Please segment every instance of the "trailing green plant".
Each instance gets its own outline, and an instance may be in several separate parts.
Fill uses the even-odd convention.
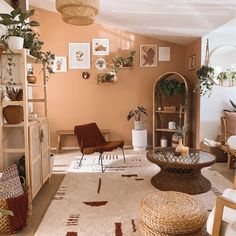
[[[131,67],[133,64],[134,60],[134,56],[136,53],[136,51],[135,50],[131,50],[129,56],[125,58],[123,57],[114,57],[112,60],[113,66],[113,70],[115,73],[119,73],[117,72],[119,71],[121,67]]]
[[[100,83],[109,83],[114,82],[114,80],[115,76],[116,76],[114,72],[110,71],[110,72],[103,74],[100,76],[98,78],[97,82]]]
[[[30,21],[29,19],[33,14],[34,16],[34,10],[30,10],[23,12],[22,12],[20,8],[17,8],[10,12],[10,14],[6,14],[4,13],[0,14],[1,20],[0,19],[0,24],[6,26],[7,30],[7,34],[2,36],[1,39],[6,41],[9,36],[16,36],[24,38],[26,34],[30,31],[31,31],[31,27],[35,27],[39,26],[39,23],[36,21]]]
[[[199,79],[199,86],[198,84],[197,89],[199,89],[200,93],[200,95],[204,96],[204,95],[208,94],[208,96],[210,96],[213,88],[214,83],[213,81],[215,72],[214,68],[209,65],[202,65],[197,71],[196,73]]]
[[[130,120],[133,116],[135,120],[136,121],[141,121],[141,115],[144,114],[147,116],[147,112],[145,108],[142,106],[137,106],[137,109],[134,109],[130,111],[129,112],[127,116],[127,120]]]
[[[236,80],[236,72],[232,70],[229,69],[223,72],[220,72],[217,77],[218,80],[226,81],[227,80]]]
[[[162,95],[167,96],[171,96],[179,94],[181,94],[185,93],[185,85],[184,83],[180,83],[178,80],[174,79],[169,80],[165,79],[163,79],[159,81],[157,87],[157,93],[160,97]]]

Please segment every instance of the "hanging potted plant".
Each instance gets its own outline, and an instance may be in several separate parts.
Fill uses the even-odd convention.
[[[9,105],[3,108],[3,113],[4,117],[8,124],[17,124],[22,122],[23,120],[23,107],[20,105]],[[9,85],[11,86],[7,86],[5,91],[4,92],[4,97],[11,101],[23,101],[23,90],[20,88],[14,88],[13,85]]]
[[[29,18],[30,17],[34,14],[34,10],[29,10],[25,12],[23,12],[18,8],[13,10],[10,14],[0,14],[1,20],[0,19],[0,24],[6,26],[7,30],[7,34],[3,35],[1,39],[6,41],[10,50],[14,52],[23,49],[24,43],[24,38],[27,33],[27,32],[31,31],[30,27],[36,27],[40,24],[36,21],[30,21]]]
[[[214,72],[215,74],[214,68],[207,64],[206,65],[202,65],[197,71],[196,73],[199,79],[199,83],[198,87],[200,91],[200,95],[204,95],[208,94],[209,97],[212,91],[214,83],[215,85],[213,78],[214,80]]]
[[[143,128],[143,124],[141,120],[141,115],[144,114],[147,116],[147,114],[146,109],[142,106],[138,106],[137,109],[134,109],[130,111],[129,112],[127,116],[127,120],[130,120],[133,116],[135,120],[134,127],[135,130],[142,130]]]

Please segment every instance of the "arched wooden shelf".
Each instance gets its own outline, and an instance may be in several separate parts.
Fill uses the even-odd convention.
[[[189,96],[189,90],[187,82],[184,76],[176,72],[167,72],[160,76],[155,82],[153,89],[153,148],[160,147],[160,140],[162,135],[166,136],[168,142],[168,146],[171,146],[172,135],[178,130],[169,129],[167,124],[171,121],[176,122],[176,126],[180,125],[186,127],[186,132],[184,138],[184,144],[187,145],[189,144],[188,132],[190,128],[189,123],[189,111],[190,107]],[[158,84],[161,80],[169,80],[174,79],[184,84],[185,89],[185,93],[171,96],[160,95],[159,96],[157,92]],[[176,107],[176,110],[167,110],[163,108],[166,106],[171,106]],[[180,104],[184,108],[182,112],[180,112]],[[179,123],[181,119],[181,125]]]

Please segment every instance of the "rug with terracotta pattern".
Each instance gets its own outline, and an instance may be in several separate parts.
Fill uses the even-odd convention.
[[[150,181],[152,176],[159,172],[159,167],[151,163],[146,158],[144,153],[133,153],[126,154],[126,163],[124,163],[122,155],[115,153],[111,153],[104,157],[104,164],[107,165],[106,173],[101,173],[100,165],[97,164],[98,156],[92,155],[84,159],[81,167],[78,166],[79,156],[75,157],[63,181],[49,207],[35,235],[38,236],[139,236],[139,224],[138,208],[142,199],[150,193],[159,191],[151,185]],[[207,209],[211,211],[217,195],[221,194],[224,189],[232,185],[230,182],[212,168],[210,167],[202,170],[204,176],[210,180],[212,184],[212,189],[206,193],[193,196],[203,202]]]

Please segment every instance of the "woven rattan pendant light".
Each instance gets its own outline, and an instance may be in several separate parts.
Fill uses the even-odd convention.
[[[93,23],[94,21],[94,16],[98,14],[99,10],[99,0],[56,0],[56,7],[58,11],[62,14],[62,17],[65,22],[69,24],[78,25],[88,25]]]

